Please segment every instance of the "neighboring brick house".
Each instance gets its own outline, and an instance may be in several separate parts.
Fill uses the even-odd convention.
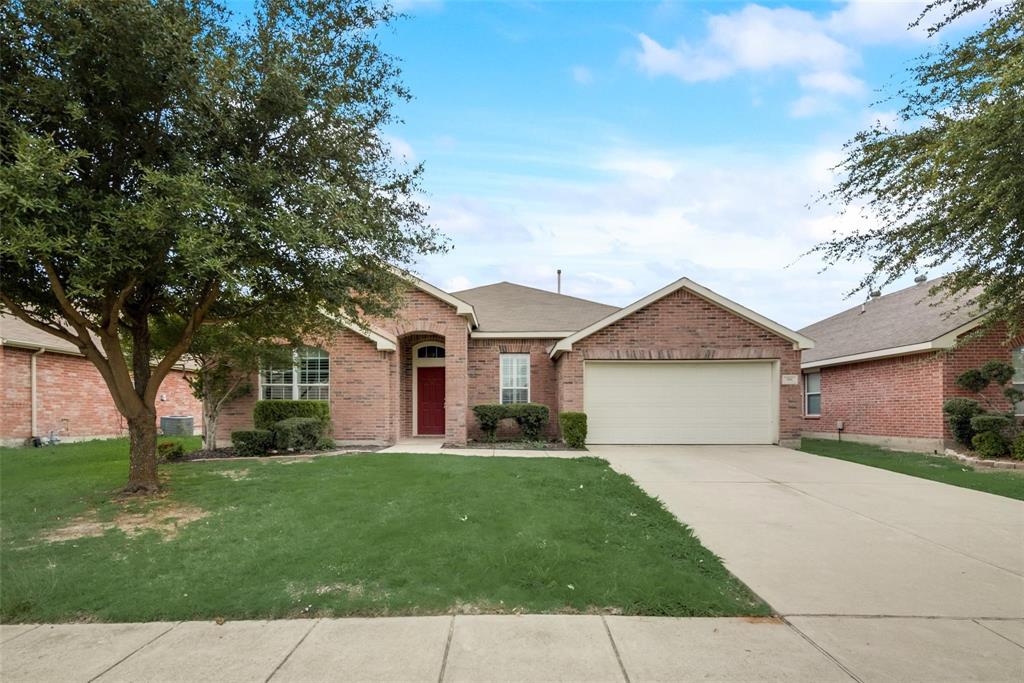
[[[254,400],[284,398],[328,399],[331,405],[332,435],[338,443],[385,444],[416,436],[442,437],[446,443],[462,444],[479,433],[471,407],[483,403],[531,401],[550,407],[550,434],[557,435],[559,410],[588,412],[591,443],[795,443],[801,431],[799,352],[813,346],[811,340],[684,278],[622,309],[553,292],[503,282],[450,294],[412,276],[404,305],[392,319],[373,321],[366,329],[354,325],[317,349],[298,349],[290,366],[264,368],[255,380],[256,392],[225,407],[218,425],[220,440],[226,441],[233,430],[251,428]]]
[[[952,438],[941,409],[947,398],[971,395],[955,385],[956,378],[964,371],[994,359],[1013,364],[1017,372],[1014,382],[1024,390],[1024,336],[1009,340],[1005,327],[998,327],[981,336],[973,333],[983,320],[973,305],[958,306],[952,301],[937,301],[927,294],[936,281],[930,281],[876,298],[800,330],[815,340],[817,346],[802,353],[804,398],[803,435],[822,438],[839,438],[837,423],[842,422],[842,438],[904,449],[940,452]],[[993,387],[991,399],[1005,401]],[[1024,414],[1024,403],[1016,408],[1019,414]]]
[[[0,315],[0,445],[17,447],[33,436],[47,439],[52,434],[65,442],[127,435],[127,424],[116,408],[105,384],[96,368],[69,342],[39,330],[12,316]],[[201,432],[202,411],[200,402],[193,396],[182,370],[174,369],[165,379],[160,388],[157,403],[158,416],[184,415],[193,416],[196,434]]]

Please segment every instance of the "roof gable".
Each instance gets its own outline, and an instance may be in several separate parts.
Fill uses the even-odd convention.
[[[679,290],[684,289],[756,325],[792,342],[796,348],[802,349],[813,348],[814,342],[810,338],[783,326],[684,277],[593,323],[556,343],[552,348],[550,354],[553,358],[564,352],[572,350],[573,344],[593,334]]]
[[[456,314],[466,318],[472,328],[478,327],[479,323],[473,305],[427,282],[404,270],[396,268],[397,274],[417,289],[455,308]]]

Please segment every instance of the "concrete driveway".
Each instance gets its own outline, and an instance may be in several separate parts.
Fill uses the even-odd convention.
[[[928,671],[947,679],[953,673],[981,672],[1001,650],[1006,674],[1024,680],[1024,506],[1023,502],[774,446],[596,446],[589,449],[657,497],[742,579],[813,643],[863,678],[925,678]],[[1008,662],[1004,648],[1007,640],[1017,645]]]

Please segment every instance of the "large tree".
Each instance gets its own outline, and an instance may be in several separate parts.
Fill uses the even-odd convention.
[[[393,61],[379,49],[376,31],[393,18],[389,8],[359,0],[263,0],[244,22],[207,0],[121,0],[117,2],[80,2],[76,0],[13,0],[2,5],[0,104],[0,304],[23,321],[73,343],[95,365],[128,424],[130,436],[129,492],[157,489],[155,401],[160,384],[184,354],[201,326],[227,323],[276,309],[334,318],[385,314],[395,307],[401,286],[392,268],[444,246],[436,231],[423,223],[423,207],[415,200],[419,170],[396,167],[379,130],[395,120],[393,104],[406,96]],[[155,325],[180,320],[174,338],[154,334]]]
[[[987,324],[1006,323],[1012,336],[1024,326],[1024,2],[1018,1],[993,6],[986,25],[957,44],[946,44],[920,58],[911,69],[907,80],[892,97],[901,107],[896,125],[879,124],[856,135],[845,147],[845,159],[840,163],[841,180],[826,198],[844,210],[862,210],[870,226],[845,235],[839,234],[814,248],[830,264],[864,258],[872,267],[854,292],[886,285],[907,273],[927,269],[949,269],[933,294],[967,303],[972,300],[988,312]],[[938,0],[919,22],[934,14],[941,15],[929,29],[932,34],[939,33],[953,20],[986,4],[984,0]]]

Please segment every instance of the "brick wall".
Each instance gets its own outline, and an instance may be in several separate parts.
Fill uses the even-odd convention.
[[[105,384],[95,367],[86,359],[78,356],[48,352],[37,356],[37,436],[46,436],[51,430],[58,431],[62,438],[104,437],[127,434],[127,425],[116,408]],[[0,356],[0,384],[2,388],[3,408],[0,420],[0,439],[11,442],[31,436],[31,350],[4,347]],[[194,398],[182,372],[173,370],[161,385],[156,404],[158,416],[175,415],[190,415],[194,417],[196,434],[201,433],[202,413],[200,402]]]
[[[392,410],[393,395],[394,353],[377,350],[374,342],[355,332],[345,330],[326,343],[312,344],[327,351],[330,357],[329,396],[331,420],[331,435],[336,441],[365,444],[394,441],[398,423]],[[253,429],[252,413],[259,396],[259,378],[254,374],[249,380],[251,392],[223,407],[218,423],[218,442],[229,442],[231,431]]]
[[[352,331],[345,331],[322,346],[330,355],[330,394],[333,437],[339,441],[369,443],[382,442],[391,443],[412,433],[412,368],[410,351],[413,345],[428,340],[442,341],[446,350],[446,442],[465,444],[468,406],[466,378],[468,333],[467,321],[456,314],[452,307],[417,289],[406,292],[404,305],[394,318],[373,321],[374,326],[388,331],[400,339],[398,352],[377,351],[375,343]],[[218,440],[228,441],[231,431],[252,428],[252,411],[257,398],[257,380],[252,378],[253,393],[224,407],[218,426]]]
[[[944,399],[961,396],[971,398],[978,398],[977,394],[965,391],[956,385],[956,378],[966,370],[979,367],[990,360],[998,360],[1008,363],[1012,363],[1012,349],[1024,345],[1024,335],[1008,340],[1005,326],[999,326],[982,336],[974,338],[968,338],[962,347],[943,354],[943,369],[942,382]],[[1011,408],[999,387],[991,386],[984,392],[984,398],[980,400],[987,409],[1003,411]],[[944,438],[949,439],[953,438],[947,425],[943,421]],[[986,406],[985,397],[992,403],[991,407]]]
[[[446,424],[445,442],[453,444],[465,444],[467,437],[468,388],[467,377],[468,349],[468,324],[464,317],[457,315],[453,307],[417,289],[410,289],[406,294],[401,310],[391,319],[380,320],[375,323],[400,338],[400,347],[411,346],[409,340],[425,335],[431,335],[444,340],[446,354],[445,361]],[[392,406],[395,415],[401,414],[409,381],[404,381],[400,392],[396,393]],[[406,425],[411,432],[411,412],[408,417],[403,417],[401,421],[404,436]],[[411,389],[408,398],[411,407]]]
[[[941,408],[943,400],[942,386],[943,364],[941,354],[925,353],[830,367],[821,368],[821,418],[805,417],[802,421],[804,431],[824,433],[835,432],[836,420],[844,420],[844,435],[863,435],[937,439],[942,437],[943,423]]]
[[[837,420],[844,420],[844,435],[904,439],[903,447],[939,448],[943,440],[953,439],[941,409],[946,399],[958,396],[977,398],[956,386],[956,378],[967,369],[976,368],[993,359],[1011,362],[1011,349],[1024,343],[1024,336],[1008,341],[1005,328],[1001,326],[981,337],[967,340],[963,347],[948,351],[930,352],[821,368],[822,406],[820,418],[803,417],[803,430],[809,433],[834,434]],[[1007,406],[998,389],[990,388],[986,393],[1001,410]],[[914,439],[930,440],[914,443]]]
[[[504,353],[528,353],[530,357],[530,401],[548,406],[550,416],[548,428],[548,435],[554,437],[558,435],[558,407],[555,365],[548,355],[548,350],[555,340],[547,339],[478,339],[469,340],[468,356],[469,412],[467,416],[470,437],[477,439],[483,437],[471,408],[479,404],[500,402],[500,355]],[[499,431],[499,436],[510,436],[519,432],[516,426],[510,423],[503,423]]]
[[[559,406],[562,411],[583,411],[583,365],[585,360],[703,360],[779,359],[781,374],[799,374],[799,350],[794,350],[791,342],[685,290],[680,289],[575,344],[573,351],[562,355],[556,367]],[[799,386],[782,384],[779,388],[780,440],[789,441],[799,438],[801,427],[801,391]]]

